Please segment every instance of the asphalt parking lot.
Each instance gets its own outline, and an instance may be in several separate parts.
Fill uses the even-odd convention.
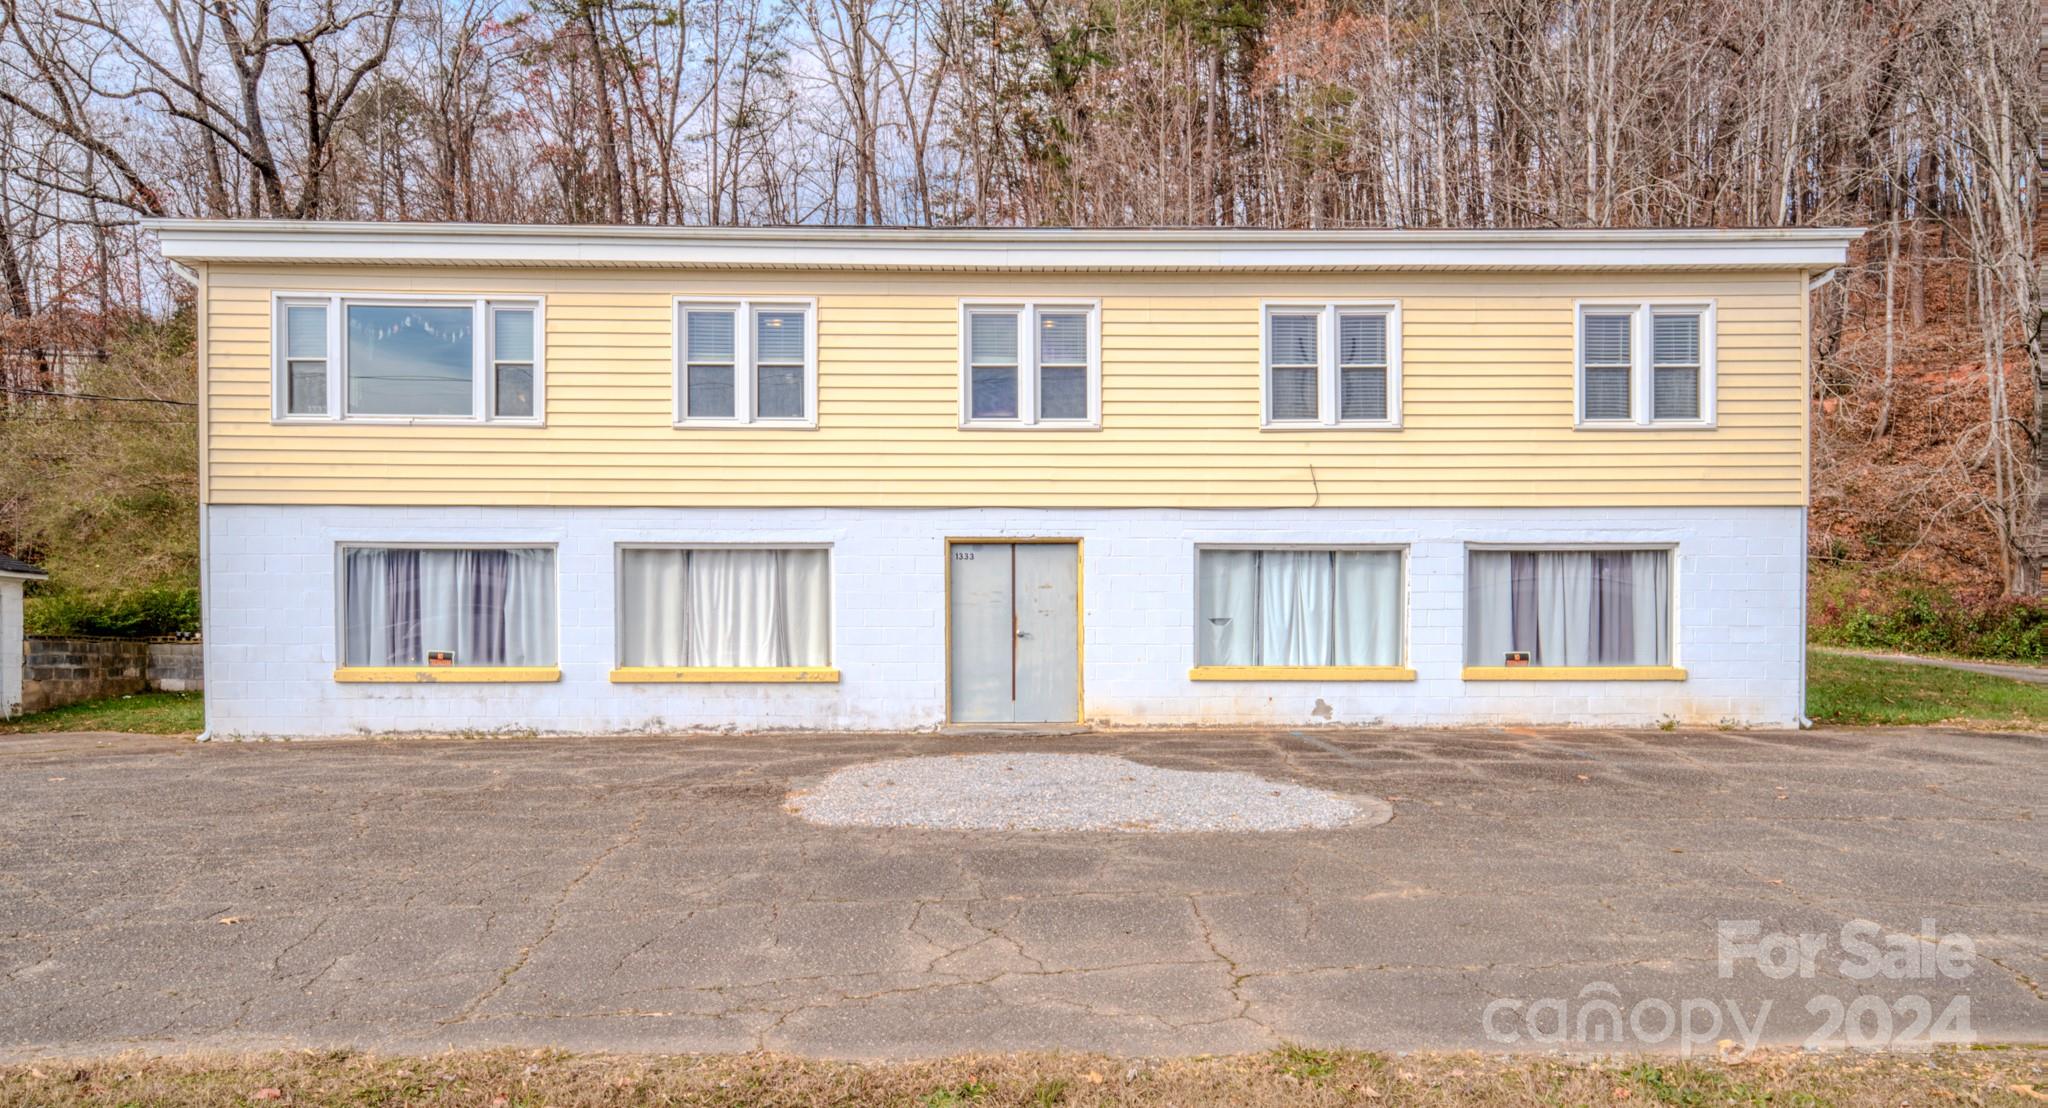
[[[859,1059],[1053,1047],[1152,1055],[1263,1049],[1282,1041],[1381,1048],[1546,1049],[1555,1030],[1601,1032],[1604,1000],[1623,1015],[1619,1049],[1676,1049],[1683,1037],[1802,1043],[1844,1012],[1837,1036],[1908,1046],[1912,1028],[1991,1041],[2048,1040],[2048,841],[2036,812],[2048,776],[2048,742],[2038,736],[1906,730],[1779,732],[1363,732],[1323,730],[983,737],[830,735],[410,740],[235,744],[92,735],[0,737],[0,1051],[8,1056],[327,1045],[406,1050],[501,1044],[668,1051],[778,1050]],[[787,794],[833,770],[877,758],[1008,751],[1084,751],[1177,770],[1234,770],[1389,802],[1394,818],[1378,825],[1277,833],[939,831],[815,826],[787,811]],[[1685,1026],[1658,1038],[1667,1006]]]

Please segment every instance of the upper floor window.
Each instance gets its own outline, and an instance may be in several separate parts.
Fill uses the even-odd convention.
[[[539,423],[541,410],[540,300],[530,299],[292,295],[278,298],[275,311],[273,413],[276,419],[293,421],[370,420]]]
[[[685,425],[816,426],[815,302],[808,300],[680,300],[676,307],[676,424]]]
[[[1583,427],[1712,426],[1714,422],[1714,310],[1711,304],[1634,303],[1583,303],[1578,310],[1578,424]]]
[[[1398,427],[1400,422],[1399,310],[1396,304],[1268,304],[1263,318],[1264,386],[1264,424],[1275,427]]]
[[[967,302],[962,303],[962,427],[1099,427],[1100,370],[1098,308],[1094,303],[1054,302]]]

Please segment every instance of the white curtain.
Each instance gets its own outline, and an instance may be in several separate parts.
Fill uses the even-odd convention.
[[[1565,551],[1536,556],[1523,554],[1521,560],[1533,562],[1536,614],[1532,665],[1596,665],[1594,645],[1598,618],[1594,608],[1595,580],[1594,554],[1584,551]],[[1529,641],[1526,632],[1517,636],[1518,643]],[[1528,574],[1517,573],[1517,585]]]
[[[507,556],[507,583],[504,591],[505,665],[553,665],[556,659],[557,629],[557,605],[554,594],[554,568],[552,552],[544,550],[501,551]]]
[[[1342,551],[1335,553],[1334,664],[1349,666],[1391,666],[1401,664],[1401,607],[1400,588],[1401,554],[1393,551]]]
[[[624,554],[621,664],[628,666],[687,667],[788,667],[829,665],[829,585],[827,552],[822,550],[629,550]]]
[[[1506,655],[1515,649],[1513,640],[1511,560],[1505,552],[1473,551],[1468,560],[1466,623],[1467,664],[1495,666],[1504,664]]]
[[[1467,615],[1467,664],[1500,666],[1509,652],[1526,652],[1535,666],[1670,665],[1670,552],[1666,550],[1617,550],[1613,551],[1473,551],[1469,561]]]
[[[626,666],[683,666],[685,657],[686,623],[685,591],[687,560],[685,550],[629,549],[622,551],[620,605],[620,664]]]
[[[1257,551],[1211,550],[1199,553],[1198,665],[1302,666],[1399,664],[1401,652],[1400,554],[1389,551],[1276,550]]]
[[[389,585],[391,555],[414,553],[380,549],[348,548],[343,555],[344,652],[343,663],[349,666],[392,665],[394,624],[408,621],[416,626],[416,609],[403,620],[394,618],[394,611],[406,607],[409,598],[397,595]]]
[[[1201,552],[1198,557],[1198,594],[1201,600],[1197,632],[1198,663],[1204,665],[1257,665],[1258,609],[1256,585],[1256,551],[1215,550]]]
[[[393,548],[349,548],[344,555],[344,664],[358,666],[423,666],[432,652],[447,652],[456,666],[542,666],[554,664],[557,639],[553,552],[544,548],[430,550]]]
[[[1331,636],[1334,580],[1330,551],[1259,551],[1260,664],[1274,666],[1313,666],[1333,664]]]

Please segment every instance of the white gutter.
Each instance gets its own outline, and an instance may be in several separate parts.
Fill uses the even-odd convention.
[[[633,267],[1194,270],[1553,268],[1818,268],[1841,264],[1860,228],[1495,230],[1013,229],[973,228],[533,226],[468,224],[145,219],[143,226],[157,234],[165,257],[181,262],[534,265],[585,265]]]

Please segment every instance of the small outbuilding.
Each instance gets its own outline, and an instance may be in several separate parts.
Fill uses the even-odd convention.
[[[46,579],[48,575],[41,568],[0,553],[0,718],[11,718],[21,711],[25,643],[24,636],[24,587],[28,581]]]

